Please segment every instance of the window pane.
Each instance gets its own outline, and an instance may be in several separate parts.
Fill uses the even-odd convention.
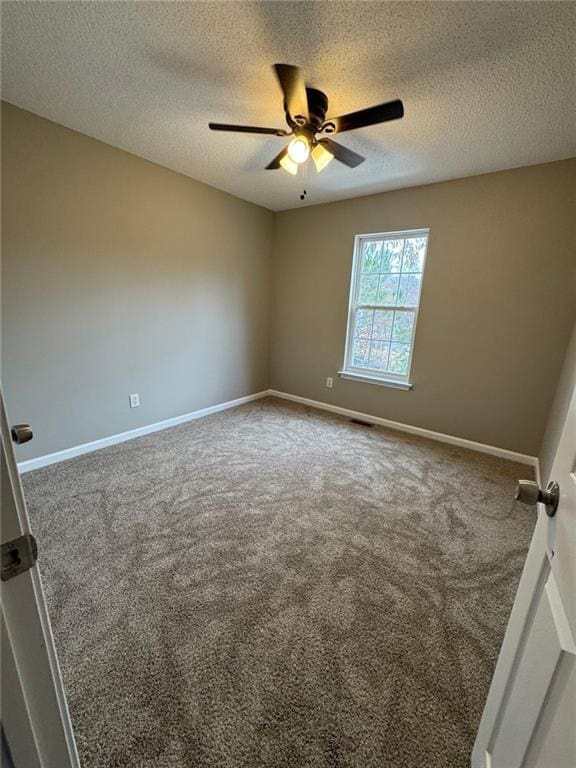
[[[360,278],[360,288],[358,300],[360,304],[375,304],[377,299],[379,275],[362,274]]]
[[[380,276],[380,282],[377,294],[377,304],[393,305],[397,303],[396,300],[398,288],[399,275],[385,274]]]
[[[408,238],[405,242],[402,270],[404,272],[422,272],[423,269],[424,255],[426,243],[426,238],[421,237],[417,238]]]
[[[381,272],[385,273],[400,272],[402,259],[403,239],[397,240],[385,240],[383,244],[383,250]]]
[[[382,241],[378,242],[367,242],[363,244],[362,261],[361,271],[369,273],[378,273],[380,269],[382,254]]]
[[[372,332],[372,326],[374,311],[375,310],[359,309],[356,314],[354,333],[354,338],[370,339]]]
[[[388,371],[392,373],[403,374],[408,374],[408,366],[410,345],[406,344],[395,343],[393,342],[390,346],[390,350],[388,367]]]
[[[347,339],[348,363],[351,369],[355,369],[375,378],[408,380],[418,303],[420,298],[426,248],[428,239],[426,230],[382,235],[362,235],[358,242],[359,252],[355,253],[352,302],[350,309],[349,335]]]
[[[370,343],[368,340],[360,339],[353,339],[352,361],[352,365],[356,367],[368,367]]]
[[[402,275],[400,279],[400,285],[398,293],[398,304],[408,306],[416,306],[418,303],[421,275]]]
[[[390,340],[392,333],[393,320],[394,312],[386,310],[376,310],[374,316],[374,321],[372,333],[372,337],[377,340]]]
[[[414,321],[414,313],[412,312],[398,311],[394,313],[394,324],[392,336],[392,340],[398,342],[403,342],[410,343],[412,336],[412,332]]]
[[[373,341],[371,345],[369,362],[368,367],[375,370],[384,371],[386,370],[388,362],[388,356],[390,344],[387,342]]]

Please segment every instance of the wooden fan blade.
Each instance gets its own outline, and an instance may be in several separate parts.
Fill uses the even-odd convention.
[[[334,124],[334,132],[338,133],[402,118],[404,114],[403,103],[399,100],[395,100],[389,102],[327,120],[325,125]]]
[[[322,138],[318,143],[323,146],[338,160],[349,167],[356,167],[365,161],[366,158],[351,150],[331,140],[332,139]]]
[[[309,120],[308,102],[305,82],[299,67],[285,64],[274,64],[273,67],[284,95],[285,106],[292,120],[297,123],[307,123]]]
[[[266,167],[267,171],[268,170],[280,169],[280,162],[287,153],[287,147],[285,147]]]
[[[288,131],[281,129],[251,126],[238,125],[214,123],[210,122],[208,127],[212,130],[217,131],[224,131],[248,133],[264,134],[280,136],[288,136]]]

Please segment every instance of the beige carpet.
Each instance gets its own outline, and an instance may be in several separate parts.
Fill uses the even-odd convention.
[[[39,540],[40,562],[83,768],[466,768],[534,522],[527,508],[512,503],[516,478],[531,475],[528,467],[380,428],[365,428],[331,415],[270,398],[24,475],[24,482],[33,528]]]

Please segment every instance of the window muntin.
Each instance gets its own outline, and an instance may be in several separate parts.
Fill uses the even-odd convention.
[[[355,244],[344,373],[354,373],[376,379],[408,383],[429,231],[423,229],[374,235],[357,236]]]

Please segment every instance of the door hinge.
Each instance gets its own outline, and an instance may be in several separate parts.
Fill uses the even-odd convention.
[[[10,541],[6,542],[1,545],[1,580],[6,581],[28,570],[36,564],[38,553],[37,543],[35,539],[29,532],[19,537]]]

